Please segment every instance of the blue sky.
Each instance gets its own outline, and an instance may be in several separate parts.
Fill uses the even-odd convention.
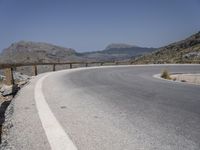
[[[70,47],[75,49],[78,51],[88,51],[104,49],[105,46],[111,43],[124,43],[149,47],[159,47],[175,41],[183,39],[200,30],[200,0],[0,0],[0,50],[1,50],[7,47],[12,43],[22,40],[41,42],[46,42],[66,47]]]

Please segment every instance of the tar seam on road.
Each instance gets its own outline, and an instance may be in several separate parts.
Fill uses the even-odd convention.
[[[47,74],[38,80],[36,84],[34,93],[36,105],[41,122],[44,130],[46,134],[47,138],[52,150],[77,150],[77,148],[70,139],[68,135],[66,133],[63,128],[58,121],[51,110],[46,101],[42,91],[42,84],[43,80],[50,74]]]

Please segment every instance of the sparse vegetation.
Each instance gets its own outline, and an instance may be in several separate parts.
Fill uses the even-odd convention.
[[[170,45],[159,48],[158,50],[150,54],[144,55],[140,57],[136,58],[132,58],[134,59],[132,60],[134,64],[157,64],[176,63],[200,63],[200,32],[199,32],[184,40],[170,44]]]
[[[171,80],[170,74],[168,70],[165,69],[162,73],[161,76],[162,78],[166,79]]]

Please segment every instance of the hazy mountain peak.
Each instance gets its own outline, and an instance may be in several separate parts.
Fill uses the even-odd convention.
[[[70,48],[66,48],[59,46],[58,46],[51,44],[40,42],[24,41],[20,41],[10,45],[9,47],[3,50],[0,56],[1,58],[0,62],[6,63],[11,62],[16,62],[20,63],[29,62],[46,62],[63,61],[67,61],[80,60],[80,58],[76,56],[76,52],[74,49]]]
[[[105,49],[107,50],[109,49],[122,48],[127,48],[138,47],[134,45],[131,45],[123,43],[111,43],[113,44],[109,44]]]
[[[3,50],[5,51],[9,50],[13,51],[18,50],[33,51],[43,50],[44,51],[53,51],[57,50],[55,51],[59,50],[66,51],[75,52],[75,50],[71,48],[67,48],[51,44],[43,42],[39,42],[27,41],[18,41],[20,42],[16,42],[12,44],[6,49]]]

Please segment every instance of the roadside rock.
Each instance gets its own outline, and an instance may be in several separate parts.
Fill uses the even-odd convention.
[[[30,76],[23,74],[19,72],[14,72],[13,75],[15,81],[17,82],[28,81],[30,78]]]
[[[6,97],[7,96],[11,95],[15,95],[20,88],[18,85],[6,86],[5,85],[1,88],[2,90],[0,90],[4,92],[2,92],[2,96]],[[3,88],[4,89],[2,89],[2,88]]]
[[[192,52],[188,53],[182,56],[185,58],[196,58],[194,57],[199,58],[200,56],[200,52]]]
[[[12,146],[9,145],[8,141],[9,135],[9,131],[13,126],[12,122],[13,106],[13,97],[17,94],[18,90],[28,83],[28,82],[31,77],[28,76],[18,72],[14,72],[13,75],[15,81],[15,85],[9,86],[6,85],[2,82],[0,86],[0,124],[0,149],[3,150],[13,149]],[[1,79],[5,78],[2,76],[1,76],[2,77]]]
[[[14,71],[13,76],[15,81],[15,85],[9,86],[8,86],[4,84],[1,85],[0,90],[0,94],[5,97],[11,95],[15,95],[19,89],[25,85],[29,80],[31,77],[27,75],[21,74],[23,73],[15,72]]]
[[[18,87],[20,88],[24,86],[24,85],[28,83],[28,81],[22,81],[18,82]]]
[[[12,86],[8,86],[4,84],[3,84],[1,88],[0,89],[0,93],[4,93],[6,90],[7,92],[12,89]]]

